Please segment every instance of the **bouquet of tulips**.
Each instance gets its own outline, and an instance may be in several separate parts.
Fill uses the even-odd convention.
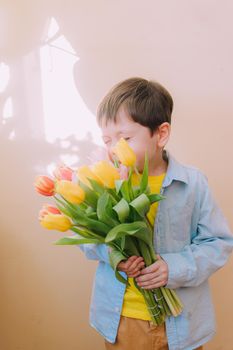
[[[35,183],[36,191],[43,195],[55,198],[56,206],[47,204],[41,210],[39,216],[40,223],[44,228],[62,231],[72,230],[75,234],[63,237],[54,243],[58,245],[101,244],[109,246],[109,257],[110,265],[114,269],[116,277],[120,282],[128,284],[127,280],[117,270],[118,263],[133,255],[142,256],[147,267],[157,260],[153,245],[153,230],[149,223],[147,216],[151,204],[165,198],[159,194],[151,194],[148,185],[148,161],[146,156],[142,176],[135,167],[136,157],[133,151],[123,138],[114,146],[114,153],[116,157],[114,164],[104,161],[97,162],[92,167],[82,166],[75,171],[65,166],[58,167],[54,172],[54,178],[46,176],[37,176]],[[134,278],[135,285],[142,294],[145,301],[153,323],[159,325],[165,321],[166,316],[178,316],[182,310],[182,305],[175,291],[162,287],[151,290],[140,289]],[[127,178],[123,179],[120,177],[119,162],[127,168],[128,172]],[[136,172],[139,179],[139,186],[132,186],[132,172]]]

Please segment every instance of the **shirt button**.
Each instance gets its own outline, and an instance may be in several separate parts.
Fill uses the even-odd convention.
[[[115,312],[119,313],[118,312],[120,311],[119,307],[115,307],[114,311],[115,309]]]

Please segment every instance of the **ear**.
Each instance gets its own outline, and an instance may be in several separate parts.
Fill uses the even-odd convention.
[[[160,149],[164,148],[169,139],[170,134],[171,130],[171,127],[169,123],[167,122],[165,122],[161,124],[156,131],[157,135],[157,144]]]

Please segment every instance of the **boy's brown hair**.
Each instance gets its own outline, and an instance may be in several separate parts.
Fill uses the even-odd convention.
[[[116,122],[117,113],[120,107],[123,107],[130,117],[136,122],[150,129],[152,136],[158,126],[165,122],[171,123],[171,116],[173,108],[173,99],[169,93],[162,85],[155,81],[149,81],[142,78],[135,77],[122,81],[113,87],[100,103],[97,112],[97,120],[100,125],[103,122],[107,123],[110,119]]]

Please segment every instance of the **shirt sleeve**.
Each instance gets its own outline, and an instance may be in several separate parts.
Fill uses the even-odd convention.
[[[96,260],[103,261],[110,264],[109,257],[109,253],[108,248],[106,244],[94,244],[88,243],[90,244],[82,244],[77,246],[84,252],[86,257],[91,260]]]
[[[199,185],[196,189],[200,195],[198,201],[199,211],[197,229],[196,235],[192,240],[190,245],[185,246],[181,252],[177,253],[170,253],[160,254],[168,265],[169,274],[167,286],[165,287],[173,289],[183,287],[194,287],[199,285],[210,277],[211,275],[225,264],[231,253],[233,248],[233,236],[225,218],[219,207],[217,205],[209,188],[207,179],[204,175],[200,173],[200,178]]]

